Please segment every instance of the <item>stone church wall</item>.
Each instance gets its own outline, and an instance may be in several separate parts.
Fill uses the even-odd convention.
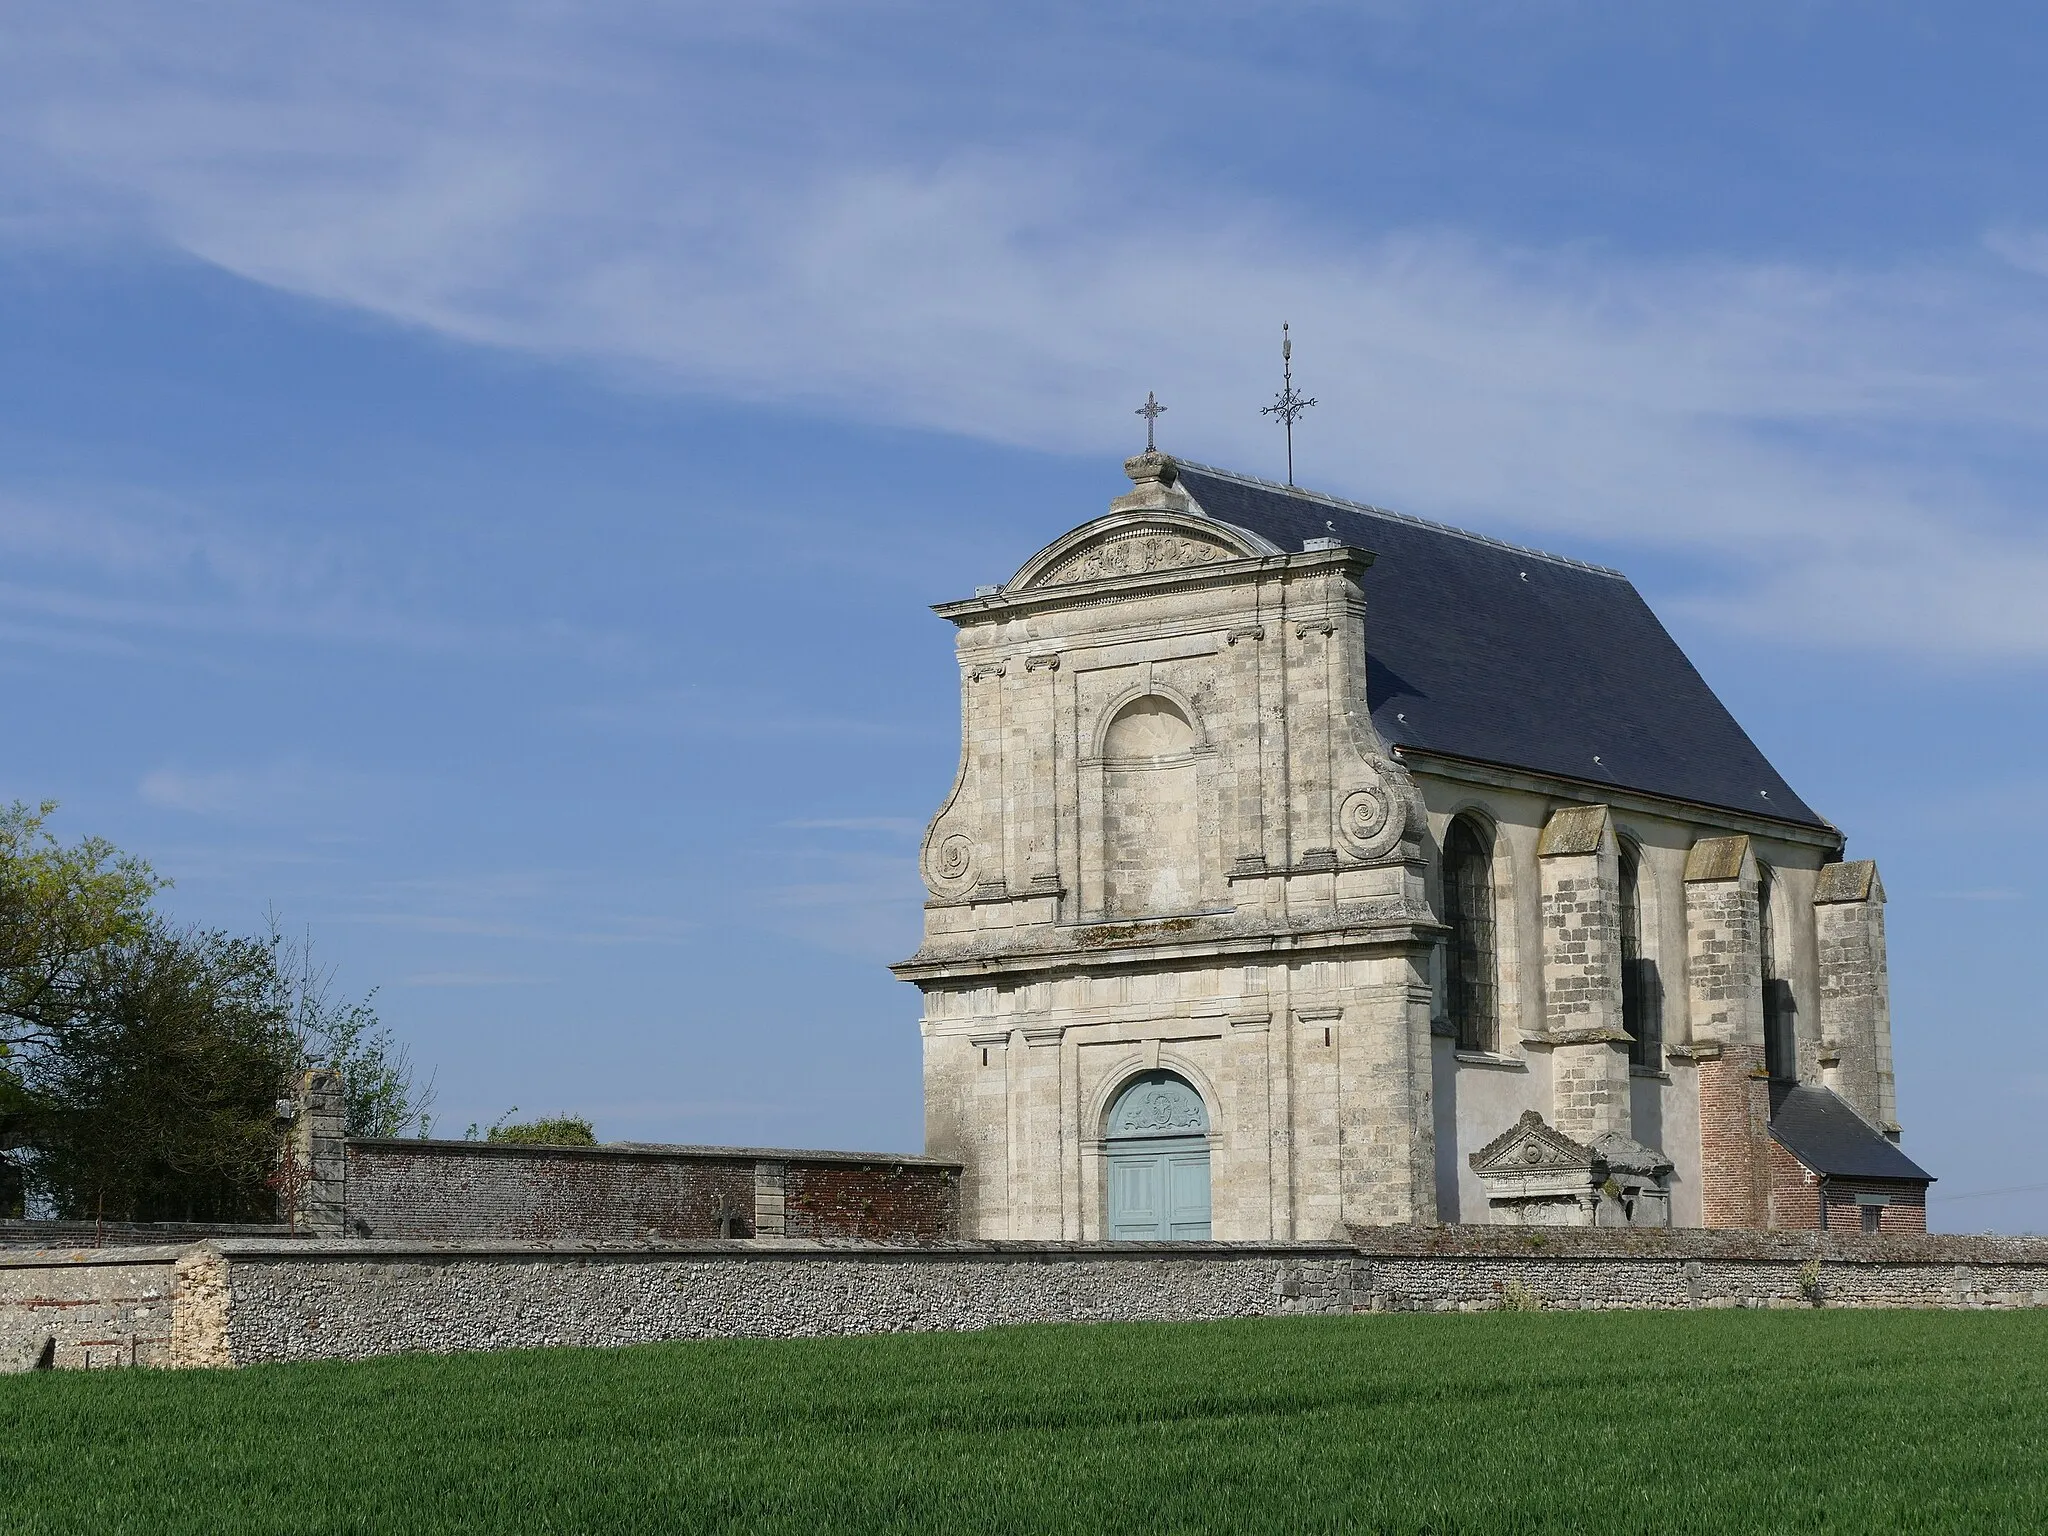
[[[1821,867],[1834,850],[1822,837],[1755,821],[1744,836],[1728,839],[1728,813],[1702,812],[1697,820],[1669,803],[1604,790],[1615,836],[1637,856],[1646,1002],[1663,1046],[1656,1064],[1628,1068],[1626,1133],[1672,1158],[1672,1221],[1682,1228],[1736,1220],[1726,1210],[1706,1210],[1705,1187],[1714,1175],[1724,1191],[1748,1181],[1756,1197],[1736,1215],[1762,1227],[1769,1179],[1762,1123],[1749,1127],[1748,1070],[1762,1059],[1755,867],[1766,862],[1776,884],[1776,950],[1792,1011],[1802,1078],[1819,1081],[1841,1057],[1866,1065],[1890,1052],[1833,1021],[1868,994],[1869,944],[1855,950],[1862,912],[1814,906]],[[1475,816],[1492,832],[1500,1041],[1494,1053],[1466,1052],[1438,1033],[1433,1077],[1438,1212],[1444,1221],[1486,1222],[1488,1195],[1466,1158],[1532,1109],[1555,1121],[1564,1111],[1557,1072],[1560,1055],[1586,1047],[1566,1044],[1545,970],[1581,963],[1570,925],[1546,919],[1541,835],[1559,811],[1586,803],[1531,775],[1415,756],[1407,759],[1427,810],[1432,847],[1440,850],[1455,816]],[[1687,881],[1696,846],[1721,838],[1748,846],[1747,865],[1724,882]],[[1823,974],[1814,913],[1823,913],[1850,938],[1837,941],[1839,982]],[[1439,860],[1430,860],[1429,899],[1440,904]],[[1431,972],[1441,1013],[1443,979],[1438,961]]]

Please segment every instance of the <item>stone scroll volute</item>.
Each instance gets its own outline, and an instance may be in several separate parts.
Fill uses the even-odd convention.
[[[980,798],[977,782],[976,725],[988,690],[999,687],[1006,670],[1001,664],[975,660],[962,656],[962,745],[955,778],[947,797],[928,825],[920,850],[919,869],[929,894],[937,901],[964,899],[976,884],[999,872],[991,870],[978,830]]]

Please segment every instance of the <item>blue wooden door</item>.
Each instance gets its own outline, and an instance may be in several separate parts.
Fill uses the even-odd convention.
[[[1166,1177],[1165,1158],[1152,1152],[1141,1155],[1112,1155],[1110,1162],[1110,1239],[1125,1241],[1151,1241],[1163,1238],[1166,1221]]]
[[[1211,1234],[1209,1149],[1205,1106],[1191,1085],[1170,1073],[1155,1070],[1131,1082],[1110,1111],[1106,1148],[1108,1159],[1108,1237],[1122,1241],[1207,1240]]]
[[[1174,1240],[1207,1240],[1210,1236],[1210,1165],[1207,1145],[1197,1150],[1168,1154],[1165,1160],[1165,1179],[1168,1193],[1167,1236]]]

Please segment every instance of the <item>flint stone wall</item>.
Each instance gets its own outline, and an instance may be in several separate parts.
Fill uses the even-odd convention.
[[[1517,1302],[1564,1310],[1803,1306],[2009,1308],[2048,1306],[2048,1239],[1684,1229],[1357,1228],[1348,1244],[955,1243],[924,1248],[731,1241],[636,1247],[577,1244],[414,1244],[336,1240],[206,1242],[188,1247],[0,1254],[0,1369],[29,1369],[52,1339],[52,1364],[64,1368],[119,1364],[210,1365],[726,1337],[763,1338],[961,1330],[1040,1322],[1168,1320],[1400,1311],[1477,1311]]]
[[[1209,1319],[1354,1311],[1355,1255],[1346,1245],[1124,1245],[974,1244],[918,1249],[719,1243],[634,1251],[538,1247],[517,1251],[431,1250],[381,1244],[322,1243],[301,1247],[231,1242],[208,1246],[227,1281],[225,1359],[234,1363],[367,1357],[398,1353],[631,1344],[676,1339],[799,1337],[918,1331],[958,1331],[1036,1322]]]
[[[1353,1287],[1369,1310],[1491,1310],[1515,1293],[1555,1310],[1834,1306],[1838,1307],[2021,1308],[2048,1306],[2048,1239],[1822,1231],[1743,1231],[1700,1229],[1540,1229],[1476,1227],[1354,1229],[1360,1271]]]

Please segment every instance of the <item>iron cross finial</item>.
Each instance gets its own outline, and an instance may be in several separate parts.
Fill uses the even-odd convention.
[[[1291,377],[1291,338],[1287,323],[1283,322],[1283,390],[1277,395],[1273,405],[1261,408],[1261,413],[1272,416],[1285,427],[1287,450],[1287,483],[1290,487],[1294,485],[1291,440],[1292,426],[1305,410],[1319,403],[1313,398],[1301,396],[1293,387]]]
[[[1146,418],[1147,430],[1146,453],[1157,453],[1154,437],[1155,424],[1158,417],[1166,412],[1167,408],[1156,400],[1156,394],[1148,389],[1147,401],[1133,413]]]

